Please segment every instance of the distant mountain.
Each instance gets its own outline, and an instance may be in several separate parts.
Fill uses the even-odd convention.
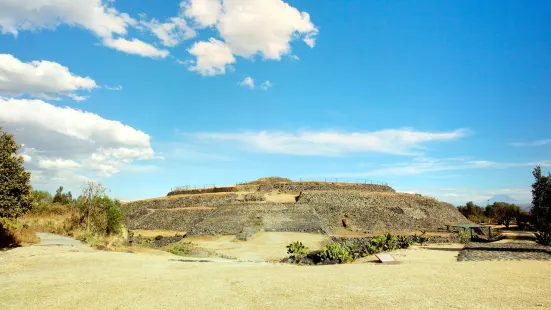
[[[518,201],[515,199],[507,195],[496,195],[485,201],[480,201],[476,203],[477,205],[481,206],[485,206],[489,204],[493,204],[495,202],[502,202],[514,204],[518,204]]]
[[[484,207],[485,206],[489,204],[493,204],[495,202],[503,202],[518,205],[521,209],[523,211],[530,211],[532,207],[532,203],[526,203],[520,202],[517,200],[507,195],[496,195],[489,199],[490,200],[476,202],[476,205]]]

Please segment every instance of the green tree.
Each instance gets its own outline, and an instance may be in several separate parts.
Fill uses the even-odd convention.
[[[32,202],[30,180],[30,173],[25,171],[23,165],[24,161],[23,157],[16,154],[20,147],[15,141],[13,135],[7,133],[0,128],[0,217],[15,218],[32,209]]]
[[[479,221],[483,221],[484,219],[484,210],[480,207],[476,205],[471,201],[470,201],[464,206],[459,206],[458,209],[465,217],[472,221],[478,222]]]
[[[49,203],[53,202],[53,197],[48,191],[40,190],[35,190],[33,189],[31,193],[32,198],[34,202],[41,203]]]
[[[518,218],[520,210],[520,208],[516,205],[503,202],[494,202],[493,207],[498,223],[505,225],[508,230],[511,220]]]
[[[56,191],[56,193],[53,198],[53,202],[55,203],[66,204],[73,202],[73,198],[71,193],[70,191],[67,193],[63,193],[63,186],[60,186]]]
[[[56,192],[54,196],[53,201],[55,203],[62,203],[63,201],[63,186],[60,186],[56,191]]]
[[[484,215],[485,215],[489,222],[495,218],[495,211],[492,205],[487,205],[484,211]]]
[[[107,234],[115,234],[120,232],[124,219],[124,214],[122,211],[120,201],[109,198],[106,193],[107,189],[100,184],[89,182],[83,189],[81,195],[78,200],[81,212],[81,222],[85,223],[86,231],[88,233]]]
[[[538,166],[534,169],[533,174],[535,181],[532,185],[532,193],[533,197],[532,204],[533,204],[532,213],[535,220],[536,227],[540,230],[547,231],[551,231],[551,173],[547,176],[543,176],[541,171],[541,167]]]

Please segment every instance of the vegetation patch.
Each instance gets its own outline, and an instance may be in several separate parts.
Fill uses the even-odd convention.
[[[405,249],[409,248],[411,244],[415,243],[413,236],[397,236],[388,232],[387,234],[368,238],[333,238],[332,242],[328,244],[319,251],[310,251],[301,242],[297,241],[292,243],[287,246],[289,257],[283,260],[283,262],[309,265],[324,264],[341,264],[351,262],[359,258],[383,252],[386,252],[398,249]]]
[[[39,240],[33,230],[28,227],[28,225],[22,223],[16,220],[4,218],[0,220],[0,248],[10,248],[28,245],[38,243]]]

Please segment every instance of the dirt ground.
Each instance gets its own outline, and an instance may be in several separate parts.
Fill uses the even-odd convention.
[[[279,309],[283,308],[318,309],[542,309],[551,308],[551,262],[542,261],[457,262],[456,258],[461,245],[435,246],[396,251],[392,254],[402,263],[395,265],[365,263],[325,266],[299,266],[271,263],[238,262],[219,259],[214,262],[190,262],[179,256],[123,253],[97,251],[85,246],[65,241],[60,246],[53,242],[29,247],[0,252],[0,309],[154,309]],[[268,240],[278,239],[268,235]]]
[[[134,235],[136,236],[140,235],[144,237],[155,237],[160,235],[164,237],[169,237],[177,235],[185,235],[186,233],[185,231],[169,230],[133,230]]]
[[[278,261],[287,256],[286,251],[286,246],[292,242],[296,241],[300,241],[311,250],[318,250],[329,241],[327,236],[316,234],[285,232],[258,232],[253,237],[246,241],[237,240],[235,236],[231,235],[223,236],[207,236],[189,237],[185,239],[202,248],[213,250],[218,253],[243,260],[262,261]]]

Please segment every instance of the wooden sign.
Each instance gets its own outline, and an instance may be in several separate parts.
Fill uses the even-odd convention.
[[[398,263],[394,257],[389,254],[379,254],[375,255],[379,260],[381,263],[386,264]]]

